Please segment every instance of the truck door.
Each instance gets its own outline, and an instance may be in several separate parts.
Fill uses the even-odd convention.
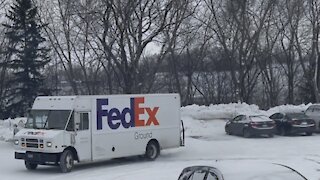
[[[77,151],[79,159],[79,161],[83,162],[84,161],[91,161],[92,159],[92,155],[91,148],[92,144],[91,129],[92,129],[91,126],[90,112],[75,112],[76,136],[75,134],[75,147]]]

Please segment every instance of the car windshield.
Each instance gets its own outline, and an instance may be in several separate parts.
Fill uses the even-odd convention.
[[[302,113],[290,113],[286,115],[288,116],[288,117],[292,119],[294,118],[295,119],[305,119],[309,117]]]
[[[31,110],[31,112],[29,114],[26,125],[26,128],[33,129],[53,129],[64,130],[65,127],[68,120],[70,116],[71,110]]]

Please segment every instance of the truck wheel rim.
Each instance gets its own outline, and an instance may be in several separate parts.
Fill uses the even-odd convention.
[[[67,154],[66,161],[66,165],[67,169],[71,169],[73,165],[73,159],[71,154],[69,154],[68,156]]]
[[[156,154],[156,149],[155,145],[151,145],[148,149],[148,155],[151,159],[155,158]]]

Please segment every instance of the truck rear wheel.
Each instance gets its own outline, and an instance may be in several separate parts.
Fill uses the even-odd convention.
[[[60,168],[63,173],[65,173],[69,172],[73,169],[74,163],[74,159],[72,151],[68,150],[64,150],[60,157]]]
[[[27,162],[29,161],[25,161],[25,167],[29,170],[35,170],[37,168],[38,164]]]
[[[158,143],[155,142],[157,141],[150,141],[147,146],[146,148],[145,157],[149,160],[155,160],[158,156],[160,153],[160,149]]]

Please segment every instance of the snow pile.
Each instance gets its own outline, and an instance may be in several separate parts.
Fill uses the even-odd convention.
[[[269,116],[273,114],[273,113],[282,112],[303,112],[312,104],[290,105],[282,105],[271,108],[266,111],[258,109],[260,108],[256,105],[249,105],[245,103],[231,103],[229,104],[222,104],[206,106],[193,105],[187,106],[181,108],[181,113],[182,117],[190,117],[194,119],[202,120],[225,119],[231,119],[240,114],[249,115],[262,115]]]
[[[0,121],[0,140],[3,141],[8,141],[12,139],[13,137],[13,125],[10,120],[3,120],[5,121]]]
[[[189,116],[193,118],[194,119],[206,120],[219,119],[231,119],[237,115],[242,114],[261,114],[265,115],[267,113],[264,111],[260,110],[258,106],[256,105],[249,105],[245,103],[232,103],[228,104],[220,104],[216,105],[204,106],[192,105],[184,107],[181,108],[181,115],[184,116]]]
[[[222,132],[222,134],[226,134],[224,132],[224,126],[226,122],[226,120],[213,121],[193,119],[192,117],[188,116],[184,116],[182,119],[184,124],[185,136],[190,136],[195,138],[200,137],[205,137],[210,136],[214,133],[212,132]]]
[[[14,125],[17,125],[18,129],[19,129],[23,128],[26,121],[26,118],[18,118],[14,119],[0,120],[0,140],[3,141],[11,141],[13,138],[13,133]]]
[[[286,112],[284,113],[294,112],[298,113],[299,112],[304,112],[311,104],[311,103],[306,105],[305,104],[297,105],[282,105],[271,108],[267,111],[267,115],[269,116],[275,113],[280,112]]]

